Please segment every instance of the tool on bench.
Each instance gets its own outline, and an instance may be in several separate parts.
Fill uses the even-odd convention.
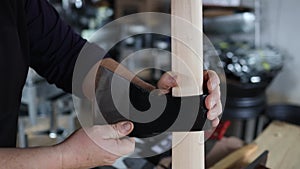
[[[264,151],[263,153],[256,158],[253,162],[248,165],[245,169],[268,169],[265,167],[267,160],[269,151],[268,153],[268,151]]]

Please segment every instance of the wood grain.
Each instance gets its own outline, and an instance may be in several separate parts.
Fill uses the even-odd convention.
[[[232,168],[238,163],[248,157],[256,151],[258,147],[256,144],[249,144],[233,152],[210,168],[211,169],[228,169]]]
[[[258,149],[257,153],[255,153],[248,159],[248,163],[252,162],[259,155],[266,150],[269,150],[268,160],[266,166],[273,169],[295,169],[299,168],[300,164],[300,148],[299,144],[300,136],[300,127],[298,126],[276,121],[270,124],[264,131],[254,142],[258,145]]]
[[[198,132],[174,132],[172,136],[172,142],[173,146],[172,153],[172,169],[203,169],[205,168],[204,157],[204,131],[200,131]]]
[[[100,66],[101,66],[113,72],[131,82],[149,91],[151,91],[155,89],[155,86],[152,85],[144,81],[134,74],[121,64],[110,58],[105,58],[100,62]],[[95,78],[100,77],[100,74],[97,74]],[[96,81],[97,83],[97,78]]]
[[[203,94],[202,88],[203,80],[203,56],[202,17],[202,0],[171,0],[172,25],[171,31],[172,35],[172,72],[178,75],[178,87],[173,88],[173,95],[178,97],[187,96],[199,95]]]
[[[203,62],[202,33],[202,0],[171,0],[171,4],[172,22],[171,26],[172,38],[172,72],[177,75],[177,79],[178,87],[172,89],[172,93],[174,97],[194,96],[203,94],[202,88],[203,78]],[[172,169],[204,169],[204,134],[203,130],[198,132],[177,132],[173,133],[172,146]]]

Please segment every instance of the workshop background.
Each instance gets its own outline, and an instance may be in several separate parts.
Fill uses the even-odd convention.
[[[206,168],[218,168],[218,161],[225,165],[231,162],[222,163],[221,159],[226,159],[230,153],[243,149],[250,150],[259,149],[255,152],[263,154],[268,149],[269,155],[266,164],[269,168],[300,168],[299,160],[293,157],[288,161],[292,166],[275,162],[280,156],[274,156],[277,152],[284,151],[288,154],[300,154],[300,150],[297,145],[281,145],[287,147],[273,151],[275,144],[272,140],[272,132],[276,132],[275,135],[292,142],[300,137],[300,80],[299,76],[300,68],[299,46],[300,36],[299,32],[300,0],[203,0],[203,10],[204,18],[203,22],[204,32],[212,42],[219,55],[227,77],[227,98],[221,123],[206,145]],[[61,142],[80,126],[73,105],[72,96],[49,84],[32,70],[30,69],[23,93],[19,122],[18,147],[29,147],[51,145]],[[170,13],[170,0],[49,0],[64,20],[72,26],[74,30],[87,39],[98,29],[117,18],[127,15],[140,12],[159,12]],[[169,38],[162,36],[150,34],[143,34],[130,37],[116,45],[109,53],[113,58],[119,61],[131,53],[140,49],[152,47],[170,51],[171,46]],[[168,152],[159,156],[145,159],[138,159],[122,158],[112,167],[104,168],[161,169],[170,167],[170,153]],[[170,148],[170,138],[165,138],[158,142],[146,146],[152,147],[153,151],[161,151]],[[162,68],[170,68],[170,59],[163,58],[154,61],[144,56],[139,62],[147,65],[147,62],[154,62]],[[143,79],[152,82],[157,81],[162,72],[152,70],[141,75]],[[139,25],[125,25],[132,31],[138,31],[143,28]],[[135,68],[136,64],[130,62],[127,66]],[[246,145],[253,145],[254,142],[259,146],[250,147],[242,147]],[[107,38],[114,33],[107,30]],[[226,168],[234,168],[238,166],[230,165]],[[243,164],[249,161],[253,157],[249,157]],[[243,157],[236,157],[240,160]]]

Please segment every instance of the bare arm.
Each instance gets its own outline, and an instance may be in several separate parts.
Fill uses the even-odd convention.
[[[81,129],[76,132],[65,141],[62,143],[54,146],[22,149],[14,148],[0,148],[0,164],[1,168],[11,168],[34,169],[69,169],[90,168],[98,166],[111,165],[121,156],[123,156],[133,151],[135,146],[134,139],[124,137],[133,130],[133,123],[121,122],[115,125],[95,126],[85,131]]]
[[[43,168],[55,169],[62,168],[61,155],[55,146],[52,147],[36,148],[20,149],[8,148],[4,148],[0,150],[0,163],[1,167],[6,168],[20,168],[24,169]]]

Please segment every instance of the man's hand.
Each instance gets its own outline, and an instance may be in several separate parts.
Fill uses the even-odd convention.
[[[220,98],[220,81],[217,75],[214,71],[208,70],[204,72],[204,76],[203,81],[204,79],[203,87],[208,90],[208,95],[205,101],[205,104],[208,110],[207,117],[208,119],[212,121],[212,126],[216,128],[219,123],[220,122],[218,117],[222,112],[222,106]],[[165,94],[169,93],[171,88],[177,86],[176,79],[176,75],[175,77],[170,74],[172,73],[165,73],[160,79],[157,85],[160,90],[161,88],[161,94]]]
[[[94,126],[86,130],[81,129],[76,132],[65,141],[61,144],[55,147],[61,152],[62,168],[90,168],[98,166],[111,165],[120,157],[128,154],[134,151],[135,143],[134,138],[126,138],[125,136],[129,134],[133,129],[133,124],[130,122],[122,122],[112,125]]]
[[[133,124],[130,122],[121,122],[114,125],[94,126],[85,130],[81,129],[77,131],[65,141],[58,145],[47,147],[28,148],[24,149],[8,148],[0,148],[0,164],[1,168],[15,168],[30,169],[34,168],[53,169],[67,169],[88,168],[92,168],[98,166],[111,165],[121,156],[123,156],[133,152],[135,145],[134,139],[130,138],[125,138],[133,129]]]

